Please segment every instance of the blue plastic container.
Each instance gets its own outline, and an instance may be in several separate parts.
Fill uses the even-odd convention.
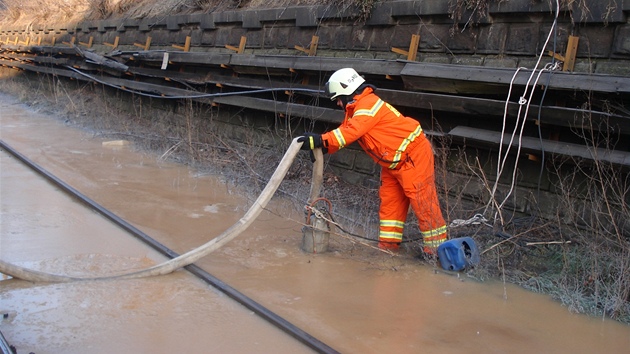
[[[443,269],[453,271],[459,271],[465,268],[473,266],[480,262],[480,256],[476,245],[473,239],[469,237],[463,237],[461,238],[452,239],[441,244],[437,249],[439,262]]]

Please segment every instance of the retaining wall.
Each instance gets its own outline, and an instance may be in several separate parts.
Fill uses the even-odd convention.
[[[155,18],[92,21],[51,26],[32,24],[25,28],[0,28],[0,40],[7,42],[43,41],[50,44],[54,38],[56,43],[70,42],[74,36],[76,42],[88,43],[91,36],[95,47],[108,52],[118,36],[119,50],[138,49],[133,43],[146,44],[147,37],[151,37],[151,49],[170,48],[174,45],[183,46],[188,35],[191,39],[191,51],[224,50],[226,45],[238,46],[243,35],[247,38],[245,50],[252,53],[303,55],[295,46],[308,48],[314,35],[319,37],[317,56],[399,59],[406,59],[403,55],[392,52],[392,47],[408,50],[413,33],[420,35],[417,61],[496,67],[532,67],[550,31],[556,7],[548,1],[533,0],[490,1],[487,10],[480,14],[463,11],[458,22],[453,20],[448,1],[404,1],[385,1],[376,5],[366,20],[359,18],[359,11],[353,8],[341,10],[332,6],[291,7],[275,9],[256,9],[170,16]],[[630,25],[628,21],[630,1],[604,1],[586,1],[587,10],[573,3],[569,8],[563,7],[559,15],[555,45],[557,53],[565,54],[569,34],[579,38],[575,71],[630,76]],[[546,49],[551,51],[555,44],[551,40]]]

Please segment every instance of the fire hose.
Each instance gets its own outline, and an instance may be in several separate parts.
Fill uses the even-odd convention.
[[[168,274],[176,270],[190,265],[218,249],[235,238],[248,228],[256,219],[269,202],[281,183],[298,153],[302,144],[296,138],[292,142],[264,189],[246,213],[234,224],[222,233],[206,243],[188,252],[164,262],[145,269],[122,274],[93,277],[75,277],[41,272],[16,265],[0,260],[0,272],[15,278],[36,282],[65,282],[89,280],[134,279]],[[323,178],[323,154],[321,148],[313,150],[315,158],[312,175],[309,203],[319,197]],[[2,148],[11,149],[0,141]]]

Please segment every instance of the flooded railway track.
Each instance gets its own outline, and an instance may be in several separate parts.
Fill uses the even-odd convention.
[[[333,252],[312,255],[299,248],[302,210],[278,197],[245,233],[194,264],[222,279],[228,279],[232,287],[343,353],[378,353],[541,352],[625,352],[630,345],[629,326],[607,319],[575,315],[547,296],[530,292],[508,283],[492,280],[477,282],[465,277],[446,276],[410,257],[394,257],[335,241]],[[48,283],[9,279],[0,281],[0,314],[1,332],[20,352],[99,354],[105,352],[136,353],[140,352],[305,353],[316,351],[183,269],[167,275],[137,279]],[[110,138],[90,130],[76,129],[62,117],[38,112],[6,96],[0,94],[0,139],[181,255],[232,225],[252,201],[236,186],[227,184],[224,178],[164,160],[154,154],[127,146],[112,146]],[[65,194],[9,154],[0,151],[0,217],[0,259],[32,269],[83,277],[124,273],[130,269],[144,269],[169,259],[105,218]]]
[[[308,347],[320,353],[338,353],[335,349],[316,338],[237,290],[225,282],[221,280],[194,264],[183,267],[193,275],[210,285],[253,312],[266,321],[289,335]],[[178,254],[109,210],[88,197],[73,187],[34,162],[0,139],[0,148],[14,157],[28,167],[66,193],[75,198],[130,234],[148,245],[159,253],[171,259],[180,256]],[[4,344],[0,348],[4,350]]]

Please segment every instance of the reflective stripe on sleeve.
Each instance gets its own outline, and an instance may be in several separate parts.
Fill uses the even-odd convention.
[[[376,103],[371,108],[367,109],[360,109],[354,112],[353,116],[361,115],[370,116],[375,116],[378,111],[383,105],[386,102],[382,101],[384,100],[378,99]]]
[[[343,148],[346,144],[346,141],[344,137],[339,128],[337,128],[332,131],[338,143],[339,147],[339,148]]]

